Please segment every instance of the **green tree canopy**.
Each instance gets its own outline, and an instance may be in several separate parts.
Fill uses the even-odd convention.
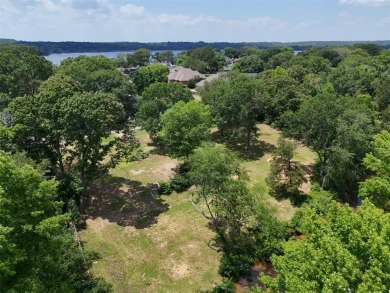
[[[91,85],[88,81],[90,75],[96,71],[103,70],[116,70],[115,62],[103,56],[84,56],[82,55],[76,58],[68,58],[62,61],[59,67],[57,72],[71,77],[80,83],[85,91]]]
[[[191,50],[178,55],[176,59],[176,64],[196,70],[202,73],[214,73],[218,71],[225,63],[225,59],[223,54],[219,51],[210,47],[210,46],[203,47]]]
[[[86,82],[85,91],[94,92],[100,92],[113,94],[120,100],[124,107],[127,117],[135,114],[136,108],[136,89],[133,83],[130,82],[128,76],[117,70],[98,70],[91,73],[88,77]]]
[[[166,63],[173,64],[174,60],[174,53],[172,51],[168,50],[167,51],[157,52],[155,53],[153,57],[158,61],[164,63]]]
[[[30,166],[26,165],[19,167],[13,162],[9,155],[0,152],[0,287],[6,292],[111,292],[110,287],[101,280],[95,279],[89,275],[88,271],[92,264],[91,254],[78,248],[71,230],[67,228],[66,224],[69,220],[69,215],[61,213],[61,202],[55,201],[56,197],[57,183],[53,180],[44,181],[39,173]]]
[[[259,73],[263,71],[264,69],[264,62],[263,60],[259,54],[254,54],[256,55],[251,55],[245,56],[239,59],[234,65],[234,69],[238,69],[240,72],[247,73]]]
[[[257,131],[256,124],[257,118],[261,112],[262,106],[260,102],[261,92],[257,85],[256,80],[244,74],[232,74],[208,83],[202,96],[202,101],[206,104],[210,106],[214,122],[218,127],[220,134],[231,142],[244,141],[247,150],[249,149],[251,140]]]
[[[248,177],[246,171],[242,168],[238,156],[221,145],[215,146],[205,144],[188,157],[189,179],[197,186],[192,195],[192,202],[203,215],[208,219],[216,234],[211,246],[212,247],[223,252],[220,269],[222,275],[236,280],[240,273],[248,272],[250,266],[255,260],[267,258],[273,253],[279,251],[280,247],[279,243],[285,237],[286,231],[285,226],[274,217],[273,212],[268,203],[262,199],[261,191],[256,188],[251,192],[247,189]]]
[[[211,113],[209,107],[201,103],[195,101],[191,101],[187,103],[180,101],[173,106],[173,107],[169,109],[162,115],[161,120],[162,129],[159,135],[167,147],[169,154],[173,157],[187,157],[196,148],[200,146],[202,142],[206,141],[209,137],[212,120]]]
[[[299,164],[293,161],[294,152],[296,147],[295,147],[293,142],[286,140],[282,137],[279,137],[277,144],[277,149],[273,153],[273,155],[269,174],[266,179],[270,189],[269,193],[277,199],[290,198],[293,203],[297,201],[300,194],[299,188],[302,183],[306,182],[303,171],[300,169]]]
[[[383,131],[374,136],[373,147],[373,151],[367,154],[366,155],[363,162],[366,168],[373,172],[373,176],[360,183],[360,194],[368,198],[378,207],[383,209],[388,212],[390,211],[390,133],[387,131]]]
[[[114,95],[100,92],[96,93],[87,93],[77,92],[78,84],[68,77],[56,76],[43,84],[39,95],[32,97],[26,96],[15,99],[10,105],[10,109],[16,123],[20,124],[15,136],[18,140],[21,149],[26,149],[31,157],[39,161],[47,157],[52,163],[52,170],[60,175],[71,172],[75,174],[85,189],[90,181],[117,164],[122,154],[128,154],[139,146],[134,133],[123,124],[124,112],[123,106]],[[107,138],[112,130],[122,131],[123,136],[115,138],[108,143],[103,143],[103,139]],[[117,150],[112,153],[114,146]],[[128,150],[122,153],[123,148]]]
[[[382,210],[377,208],[367,200],[363,200],[363,206],[358,207],[356,212],[348,206],[341,206],[333,201],[327,202],[327,206],[322,206],[321,212],[312,205],[304,208],[297,213],[293,221],[300,232],[304,234],[304,239],[291,239],[284,244],[283,255],[275,255],[270,258],[277,273],[276,278],[271,278],[263,275],[259,278],[271,290],[277,292],[363,292],[387,292],[390,285],[389,277],[390,273],[390,251],[388,243],[390,242],[390,221],[389,214],[385,214]]]
[[[44,57],[40,56],[39,51],[37,48],[27,46],[11,45],[2,44],[0,47],[0,93],[7,95],[9,99],[12,99],[19,96],[35,94],[41,82],[49,78],[53,72],[53,66],[51,62],[47,61]]]
[[[183,87],[183,85],[176,83],[168,83],[158,82],[152,84],[145,89],[139,102],[139,109],[136,115],[136,120],[139,125],[143,126],[150,135],[155,136],[161,129],[161,115],[175,104],[180,101],[188,102],[193,99],[193,97],[189,89]]]
[[[356,98],[345,97],[341,97],[336,94],[331,86],[327,84],[315,97],[305,100],[299,109],[296,113],[289,112],[283,117],[286,133],[302,142],[313,149],[318,154],[318,163],[316,169],[314,179],[318,180],[323,188],[332,189],[336,190],[343,197],[346,193],[356,198],[358,189],[358,183],[364,175],[361,165],[364,156],[370,147],[370,142],[374,129],[374,125],[375,111],[373,110],[371,98],[368,96],[360,96]]]
[[[142,94],[143,90],[147,87],[153,83],[160,82],[168,82],[168,75],[169,71],[167,66],[158,63],[154,63],[147,66],[142,67],[137,71],[131,74],[131,78],[139,94]]]

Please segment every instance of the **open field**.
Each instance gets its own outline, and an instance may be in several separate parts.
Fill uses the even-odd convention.
[[[189,192],[167,196],[156,197],[152,184],[167,179],[174,171],[177,161],[153,151],[150,141],[145,131],[139,131],[138,136],[145,148],[152,151],[149,157],[139,162],[122,163],[91,187],[91,201],[86,217],[86,229],[80,232],[85,247],[98,253],[101,258],[94,263],[93,274],[104,278],[114,286],[114,292],[192,292],[212,288],[220,279],[218,273],[219,255],[207,246],[207,242],[213,237],[213,232],[207,228],[207,222],[193,207],[189,201]],[[253,149],[255,154],[243,162],[243,166],[247,169],[251,180],[250,184],[258,187],[267,192],[265,181],[269,168],[268,160],[276,144],[279,133],[267,125],[259,125],[260,135]],[[288,200],[279,202],[269,197],[270,202],[276,206],[278,217],[283,220],[289,220],[296,210]],[[297,151],[296,159],[305,164],[311,164],[315,157],[311,151],[301,146]]]

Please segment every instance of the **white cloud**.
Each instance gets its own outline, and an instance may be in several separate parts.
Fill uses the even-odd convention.
[[[143,6],[138,6],[131,4],[126,4],[128,5],[121,6],[120,9],[121,12],[129,15],[133,15],[140,16],[144,14],[145,10]]]
[[[349,4],[358,5],[375,6],[379,6],[390,5],[390,0],[339,0],[339,3],[342,4]]]
[[[349,18],[350,16],[350,14],[348,12],[344,11],[341,12],[337,15],[341,18]]]
[[[318,20],[309,20],[311,21],[307,21],[298,23],[297,28],[304,29],[311,28],[316,25],[320,23],[320,21]]]
[[[383,18],[375,22],[375,26],[378,27],[390,27],[390,15],[388,16]]]
[[[252,18],[248,20],[249,25],[253,25],[258,28],[276,29],[281,29],[286,26],[286,23],[283,22],[277,19],[272,18],[268,16],[263,17],[253,18]]]
[[[2,16],[3,16],[14,13],[19,13],[20,11],[15,8],[12,4],[11,1],[7,0],[1,0],[0,3],[0,11]]]
[[[42,8],[46,11],[51,12],[60,10],[60,7],[55,4],[55,3],[50,0],[40,0],[39,2],[42,6]]]

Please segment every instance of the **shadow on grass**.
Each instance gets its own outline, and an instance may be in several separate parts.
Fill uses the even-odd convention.
[[[248,160],[258,160],[266,154],[264,153],[271,153],[276,147],[272,144],[262,141],[261,141],[256,138],[252,138],[249,150],[247,150],[246,146],[246,142],[238,141],[231,141],[226,138],[222,137],[219,132],[213,132],[211,135],[211,139],[213,142],[225,144],[229,149],[238,153],[243,159]]]
[[[141,229],[149,227],[157,222],[157,216],[168,209],[168,205],[162,199],[157,197],[155,191],[150,188],[143,186],[141,182],[135,181],[120,177],[116,177],[111,175],[106,175],[98,180],[90,187],[89,192],[90,196],[86,216],[89,218],[95,218],[100,217],[116,223],[121,226],[132,226]]]
[[[153,148],[149,151],[151,154],[155,154],[164,156],[168,156],[167,150],[166,150],[164,145],[160,138],[155,138],[151,140],[153,141],[147,143],[147,146]]]

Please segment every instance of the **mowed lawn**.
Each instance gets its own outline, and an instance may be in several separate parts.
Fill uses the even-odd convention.
[[[206,245],[213,236],[213,232],[207,227],[207,222],[189,202],[190,192],[159,197],[155,195],[153,188],[150,184],[166,180],[173,174],[177,161],[153,151],[149,138],[145,131],[139,131],[138,135],[141,142],[151,153],[148,158],[138,162],[120,164],[106,176],[95,183],[91,190],[91,200],[86,219],[86,228],[80,232],[85,247],[99,254],[99,259],[94,263],[92,271],[94,275],[102,277],[112,284],[115,292],[193,292],[210,288],[221,280],[218,271],[220,255]],[[271,152],[275,148],[279,132],[266,125],[260,124],[258,141],[253,148],[254,156],[244,161],[243,165],[248,171],[251,180],[250,184],[261,189],[261,193],[267,193],[267,188],[264,180],[269,170],[268,159],[272,157]],[[295,211],[288,200],[278,202],[268,196],[268,200],[276,207],[278,217],[283,220],[289,220]],[[308,165],[314,161],[315,155],[307,148],[301,147],[297,149],[297,160]]]

